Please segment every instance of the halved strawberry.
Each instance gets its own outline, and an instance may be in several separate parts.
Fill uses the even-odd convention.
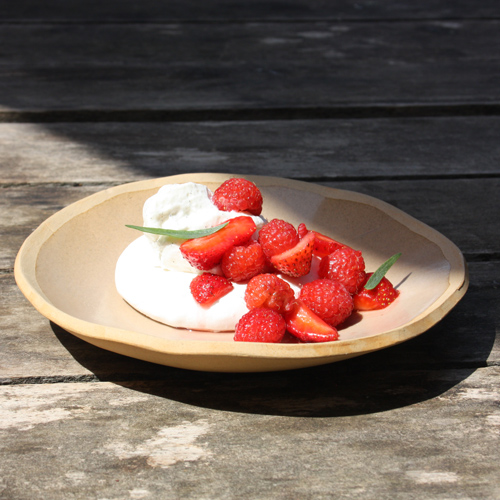
[[[209,306],[232,290],[233,290],[233,284],[225,277],[206,272],[194,277],[190,284],[190,291],[197,302],[205,306]]]
[[[368,273],[360,291],[357,294],[353,295],[354,309],[360,311],[381,309],[386,307],[389,305],[399,296],[400,292],[393,287],[392,283],[387,278],[383,277],[378,285],[374,288],[368,291],[364,286],[373,273]]]
[[[180,245],[180,250],[182,254],[193,267],[205,271],[210,270],[220,262],[225,252],[233,246],[242,244],[248,241],[256,230],[256,225],[251,217],[241,216],[229,220],[228,224],[218,231],[207,236],[188,240]]]
[[[313,249],[315,237],[314,233],[311,232],[306,235],[293,247],[277,255],[273,255],[270,259],[271,264],[279,271],[292,277],[299,277],[304,276],[309,273],[311,266]]]
[[[312,231],[308,230],[305,224],[301,223],[298,227],[298,234],[301,239],[309,232],[313,232],[315,236],[314,247],[313,254],[319,257],[323,257],[328,255],[332,253],[336,250],[345,246],[347,246],[323,234],[316,231]]]
[[[329,325],[317,315],[299,299],[294,302],[290,311],[285,314],[285,318],[287,329],[290,333],[304,342],[325,342],[338,340],[339,336],[336,328]]]

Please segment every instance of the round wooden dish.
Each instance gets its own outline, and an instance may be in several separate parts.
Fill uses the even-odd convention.
[[[285,219],[297,226],[300,222],[362,251],[369,271],[373,270],[394,253],[402,252],[402,256],[387,276],[402,291],[398,300],[387,309],[356,315],[345,328],[340,330],[341,340],[322,344],[268,344],[233,342],[231,333],[214,333],[177,329],[153,321],[134,310],[116,293],[114,282],[115,264],[122,250],[139,235],[124,224],[142,225],[142,205],[163,183],[201,182],[214,191],[230,175],[208,173],[180,175],[126,184],[103,191],[74,203],[49,218],[29,236],[19,251],[15,265],[15,276],[19,287],[36,309],[47,318],[87,342],[123,355],[169,366],[203,371],[244,372],[284,370],[318,365],[342,360],[394,345],[421,334],[443,318],[465,294],[468,284],[467,266],[461,253],[452,242],[433,229],[386,203],[365,195],[282,178],[246,176],[258,185],[264,196],[264,217]]]

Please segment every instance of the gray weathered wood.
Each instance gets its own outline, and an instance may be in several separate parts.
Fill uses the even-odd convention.
[[[424,222],[445,235],[457,245],[463,253],[474,259],[498,254],[500,250],[500,221],[498,217],[500,210],[500,201],[498,195],[500,187],[500,178],[474,179],[430,180],[334,182],[323,183],[329,186],[363,193],[382,199]],[[81,187],[69,185],[36,185],[20,185],[3,188],[3,196],[0,202],[0,227],[4,235],[0,242],[0,269],[12,269],[15,256],[25,238],[48,217],[64,206],[110,186],[108,183]],[[282,171],[271,171],[270,174],[279,175]],[[480,201],[482,209],[480,213],[476,209]]]
[[[81,182],[103,182],[114,183],[191,172],[209,171],[283,176],[304,179],[429,178],[443,176],[481,176],[498,174],[500,161],[500,117],[454,117],[450,118],[265,121],[251,122],[189,123],[68,123],[23,124],[0,123],[0,183]]]
[[[461,105],[499,103],[500,88],[496,83],[500,77],[500,21],[487,21],[427,22],[389,22],[384,25],[369,23],[289,23],[129,24],[80,24],[69,27],[61,24],[0,25],[2,48],[0,55],[0,108],[6,110],[167,110],[182,113],[186,110],[283,108],[418,104]]]
[[[107,380],[133,380],[139,378],[167,378],[172,370],[113,354],[83,342],[45,319],[26,300],[16,286],[11,274],[0,275],[0,291],[3,298],[0,308],[0,350],[3,361],[0,365],[0,382],[5,383],[35,380],[39,381],[92,379]],[[453,311],[432,329],[413,340],[386,350],[341,363],[342,367],[331,367],[332,373],[347,371],[380,371],[388,368],[445,369],[449,367],[460,366],[473,368],[500,362],[500,346],[496,340],[496,325],[500,318],[500,292],[491,278],[500,274],[500,267],[497,263],[470,263],[471,286],[467,294]],[[313,376],[317,369],[307,372]],[[285,379],[290,375],[285,373],[281,376]],[[255,375],[257,381],[261,376]]]
[[[498,367],[473,371],[463,370],[414,371],[352,374],[342,380],[306,379],[292,375],[288,381],[271,376],[255,384],[253,377],[219,377],[216,390],[193,376],[189,392],[175,378],[165,383],[99,383],[27,385],[0,388],[0,431],[2,452],[0,494],[8,499],[50,498],[55,500],[99,498],[286,499],[356,498],[386,500],[415,498],[494,499],[500,496],[498,450],[499,408]]]
[[[0,498],[10,500],[55,499],[255,499],[492,500],[500,498],[500,423],[499,262],[500,6],[497,0],[347,1],[293,0],[288,1],[108,0],[23,0],[3,3],[0,18],[0,378]],[[438,325],[411,341],[358,358],[314,368],[284,372],[233,375],[187,371],[142,362],[96,348],[52,324],[30,305],[15,285],[12,264],[20,244],[40,222],[67,204],[116,184],[179,173],[206,171],[272,175],[296,178],[369,194],[393,204],[450,237],[469,258],[471,286],[462,301]]]
[[[362,20],[397,19],[407,18],[414,19],[442,19],[499,17],[500,11],[498,4],[495,0],[481,0],[481,2],[463,2],[444,0],[424,0],[408,3],[393,0],[387,1],[364,1],[348,2],[341,0],[334,0],[327,2],[319,0],[293,0],[285,2],[273,0],[265,2],[250,2],[243,0],[201,2],[194,0],[172,0],[161,2],[154,0],[144,0],[139,3],[134,0],[109,0],[105,2],[93,0],[74,0],[70,3],[64,0],[48,0],[41,2],[34,0],[23,0],[23,2],[8,2],[3,7],[2,18],[3,22],[34,22],[47,21],[70,22],[165,22],[188,21],[269,20],[334,20],[351,19]]]

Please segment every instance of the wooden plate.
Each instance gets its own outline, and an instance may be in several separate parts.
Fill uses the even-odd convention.
[[[210,333],[172,328],[149,319],[131,308],[116,292],[114,281],[115,264],[123,249],[138,235],[124,224],[142,225],[142,205],[162,184],[192,181],[203,183],[213,190],[230,175],[207,173],[180,175],[126,184],[100,192],[74,203],[49,218],[29,236],[19,251],[15,265],[15,275],[18,285],[27,298],[41,314],[81,339],[102,348],[135,358],[174,367],[205,371],[246,372],[283,370],[318,365],[342,360],[394,345],[421,334],[443,318],[465,294],[468,284],[467,266],[461,253],[452,242],[433,229],[386,203],[365,195],[282,178],[247,176],[259,186],[264,196],[264,217],[285,219],[297,226],[300,222],[362,251],[369,271],[373,270],[397,251],[403,254],[387,276],[402,291],[398,301],[385,310],[367,312],[357,316],[341,333],[341,341],[318,344],[268,344],[233,342],[231,333]]]

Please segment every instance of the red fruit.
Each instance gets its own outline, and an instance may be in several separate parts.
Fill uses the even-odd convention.
[[[365,271],[365,263],[361,252],[348,247],[343,247],[334,251],[333,253],[322,258],[318,270],[318,274],[319,278],[325,278],[337,280],[342,283],[350,294],[356,293],[364,282],[366,274]]]
[[[260,191],[255,184],[245,179],[239,178],[231,178],[219,186],[215,191],[212,198],[212,202],[222,211],[243,211],[248,212],[254,215],[260,215],[262,210],[263,199]]]
[[[225,277],[209,273],[204,273],[196,276],[190,283],[190,289],[193,296],[197,302],[205,306],[209,306],[233,289],[233,285]]]
[[[354,306],[354,310],[372,310],[385,308],[389,305],[399,296],[400,292],[394,288],[392,284],[385,276],[374,289],[370,290],[363,288],[358,293],[353,296]],[[364,286],[373,273],[368,273],[363,284]]]
[[[292,309],[285,316],[287,330],[296,337],[305,342],[325,342],[338,340],[339,336],[336,328],[329,325],[317,315],[301,300],[294,301]]]
[[[294,247],[279,254],[272,256],[270,259],[271,264],[278,270],[284,274],[294,277],[299,277],[307,275],[311,268],[313,247],[314,243],[314,234],[311,232],[299,241]]]
[[[308,283],[304,284],[300,292],[299,297],[311,310],[327,323],[332,326],[337,326],[347,319],[351,314],[353,310],[353,299],[344,286],[338,281],[326,279],[317,279]]]
[[[260,308],[251,310],[240,319],[235,328],[234,341],[260,342],[279,343],[284,337],[286,330],[286,325],[285,321],[281,315],[275,311],[265,308]]]
[[[311,231],[315,234],[315,238],[313,254],[319,257],[323,257],[332,253],[336,250],[345,246],[344,244],[340,243],[325,235],[315,231]],[[300,238],[303,238],[309,231],[304,223],[300,223],[298,227],[298,233]]]
[[[255,276],[263,271],[266,265],[266,259],[259,243],[253,240],[243,245],[235,246],[227,250],[222,257],[221,266],[222,272],[227,278],[237,282],[247,280]]]
[[[245,302],[249,310],[262,307],[271,309],[281,314],[284,314],[294,299],[294,291],[288,283],[277,276],[273,274],[259,274],[251,279],[247,285],[245,293]]]
[[[219,264],[225,252],[233,246],[242,244],[248,241],[256,229],[256,225],[251,217],[241,216],[230,220],[227,225],[218,231],[207,236],[188,240],[180,245],[180,251],[192,266],[203,271],[207,271]]]
[[[281,253],[295,246],[299,241],[299,237],[293,225],[281,219],[273,219],[262,227],[259,232],[258,240],[261,245],[265,255],[269,259],[274,255]]]

